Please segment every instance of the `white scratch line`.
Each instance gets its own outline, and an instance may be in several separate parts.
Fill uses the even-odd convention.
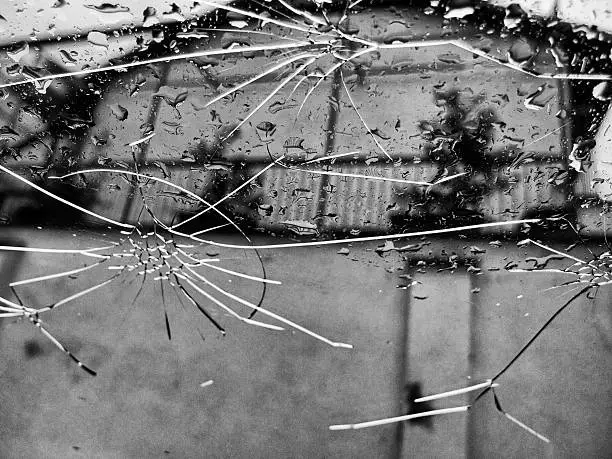
[[[329,426],[329,430],[353,430],[365,428],[400,422],[412,419],[437,415],[449,414],[468,411],[469,405],[457,407],[435,410],[401,416],[353,424],[333,425]]]
[[[145,142],[152,138],[157,133],[153,132],[152,133],[143,138],[140,139],[127,144],[127,146],[128,146],[132,147]]]

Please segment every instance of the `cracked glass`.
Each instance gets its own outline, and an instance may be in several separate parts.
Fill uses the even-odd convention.
[[[0,428],[1,457],[564,457],[604,457],[610,446],[612,316],[609,308],[612,259],[608,242],[612,79],[611,11],[605,1],[571,2],[320,0],[86,2],[78,0],[9,0],[0,6],[0,372],[3,389]]]

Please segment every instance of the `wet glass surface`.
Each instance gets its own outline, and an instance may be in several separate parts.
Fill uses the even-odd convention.
[[[531,7],[505,2],[296,0],[92,3],[60,0],[46,4],[22,0],[0,6],[0,305],[1,457],[576,457],[604,457],[610,446],[612,316],[609,307],[612,259],[608,243],[612,128],[612,41],[604,2],[588,2],[589,21],[572,2],[560,1],[549,12],[545,1]]]

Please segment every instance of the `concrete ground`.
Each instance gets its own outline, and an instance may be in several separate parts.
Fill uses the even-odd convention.
[[[377,245],[352,246],[348,255],[336,254],[338,248],[277,249],[264,252],[269,277],[284,282],[269,289],[264,305],[332,339],[354,344],[354,350],[334,349],[299,332],[277,332],[249,327],[223,314],[214,315],[229,331],[224,338],[200,315],[180,305],[172,294],[165,295],[173,336],[170,342],[166,337],[160,291],[149,284],[132,304],[139,284],[121,280],[42,317],[56,336],[99,373],[94,379],[81,370],[28,323],[17,320],[2,320],[0,334],[0,383],[3,387],[0,408],[0,456],[8,458],[281,457],[372,458],[377,457],[605,457],[611,446],[607,433],[612,423],[610,346],[612,331],[608,291],[601,290],[596,301],[583,299],[570,308],[500,382],[498,393],[506,411],[553,440],[550,447],[503,418],[486,397],[468,413],[436,418],[429,424],[391,425],[355,431],[329,432],[329,424],[366,421],[405,413],[404,384],[419,382],[424,394],[461,387],[493,376],[568,295],[561,290],[543,291],[566,278],[559,275],[508,273],[502,266],[543,252],[507,244],[497,249],[480,240],[436,241],[405,262],[393,251],[381,257],[371,250]],[[17,257],[2,253],[3,283],[84,265],[83,260],[73,256],[44,255]],[[104,237],[99,233],[44,230],[3,233],[4,243],[71,248],[98,245]],[[24,303],[39,307],[101,281],[105,271],[88,271],[73,278],[18,289]],[[462,253],[473,244],[488,251],[478,257],[484,274],[436,272],[447,266],[440,249]],[[222,250],[223,266],[257,274],[258,264],[246,252]],[[260,288],[223,275],[210,278],[256,301]],[[397,275],[409,272],[421,283],[410,289],[397,289],[407,281]],[[464,400],[433,403],[433,408],[462,404]],[[435,265],[410,268],[419,258]],[[213,385],[199,386],[212,379]]]
[[[388,289],[395,276],[383,270],[360,265],[332,251],[316,250],[273,251],[264,255],[269,277],[284,283],[270,288],[264,304],[273,310],[328,337],[353,344],[356,350],[334,349],[301,333],[269,331],[244,325],[222,313],[215,316],[229,331],[224,338],[200,315],[182,310],[172,293],[167,293],[167,305],[173,333],[172,342],[166,336],[159,290],[147,286],[133,305],[137,284],[116,283],[54,313],[48,322],[54,334],[100,374],[95,378],[89,377],[31,326],[20,321],[2,323],[0,377],[3,388],[0,451],[1,457],[91,457],[108,458],[141,457],[382,457],[393,455],[395,426],[349,433],[329,432],[328,425],[397,413],[400,405],[400,367],[403,290]],[[24,303],[39,305],[94,283],[104,271],[23,291]],[[81,265],[77,257],[26,257],[14,274],[25,278]],[[73,238],[70,232],[54,233],[53,246],[99,245],[99,238]],[[255,301],[260,290],[223,276],[221,282]],[[255,261],[238,250],[236,267],[257,272]],[[40,233],[27,235],[28,245],[50,244]],[[214,383],[206,388],[199,385],[212,379]],[[203,343],[196,327],[206,336]]]

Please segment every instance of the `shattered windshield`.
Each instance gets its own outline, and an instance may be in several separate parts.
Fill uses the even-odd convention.
[[[608,203],[612,198],[612,110],[612,10],[606,1],[571,1],[363,0],[141,1],[93,4],[78,0],[12,0],[0,5],[0,383],[0,457],[441,457],[605,457],[611,446],[612,410],[612,313],[609,308],[612,260],[608,238]]]

